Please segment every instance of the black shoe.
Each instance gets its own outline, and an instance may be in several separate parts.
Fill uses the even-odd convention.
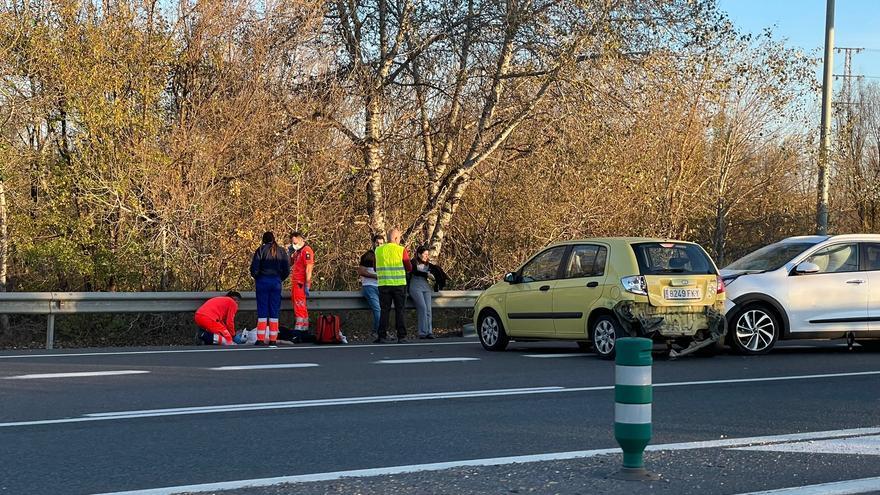
[[[373,343],[380,344],[390,344],[395,342],[391,339],[386,338],[382,337],[384,338],[379,338],[374,341],[373,342]]]
[[[261,340],[257,340],[254,344],[254,346],[263,346],[266,344]]]
[[[402,338],[398,338],[397,343],[400,344],[405,344],[409,342],[406,338],[400,337]]]
[[[428,338],[429,337],[424,335],[420,335],[419,334],[418,339],[423,340]]]
[[[424,337],[426,339],[435,339],[434,335],[433,334],[429,334]]]

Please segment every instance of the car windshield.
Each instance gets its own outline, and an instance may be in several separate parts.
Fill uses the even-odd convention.
[[[698,246],[693,244],[656,242],[651,243],[641,243],[632,245],[642,275],[678,274],[716,274],[715,269],[707,254]]]
[[[769,245],[759,249],[737,260],[726,267],[725,270],[742,271],[770,271],[778,269],[816,243],[811,242],[782,242]]]

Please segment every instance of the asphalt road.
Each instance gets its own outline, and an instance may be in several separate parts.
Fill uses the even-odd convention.
[[[274,486],[243,489],[241,493],[632,493],[633,482],[608,481],[605,475],[616,470],[620,457],[600,450],[613,448],[613,364],[577,351],[575,344],[513,344],[506,353],[487,353],[473,340],[446,340],[402,345],[303,346],[273,349],[177,349],[0,353],[0,494],[88,494],[296,476],[260,483]],[[847,349],[837,343],[792,343],[765,357],[723,356],[654,361],[654,445],[669,445],[674,450],[650,453],[648,467],[664,475],[664,481],[638,487],[658,493],[736,493],[880,476],[880,464],[870,445],[849,454],[735,450],[711,443],[702,448],[681,447],[681,443],[844,430],[845,439],[874,437],[852,429],[880,427],[880,353]],[[373,469],[368,477],[310,482],[307,474]],[[540,454],[590,451],[544,463]],[[458,466],[457,461],[495,459],[490,466]],[[382,471],[393,466],[411,466],[404,474]],[[507,461],[496,458],[538,455]],[[215,488],[236,488],[233,482]]]

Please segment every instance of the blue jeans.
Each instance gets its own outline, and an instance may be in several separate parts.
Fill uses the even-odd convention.
[[[367,301],[373,314],[373,333],[378,334],[378,330],[381,316],[381,311],[378,286],[367,286],[362,286],[362,292],[363,296]]]
[[[433,290],[426,284],[420,284],[412,283],[409,287],[409,294],[417,310],[418,328],[418,336],[423,337],[431,335],[433,331],[432,322],[432,298]]]

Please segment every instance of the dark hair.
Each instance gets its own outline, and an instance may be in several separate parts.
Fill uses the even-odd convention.
[[[226,297],[228,297],[241,300],[242,298],[241,294],[239,292],[235,291],[229,291],[226,295]]]
[[[304,235],[299,231],[294,231],[290,233],[289,238],[297,237],[302,238],[304,238]]]
[[[275,258],[277,255],[277,250],[278,246],[275,239],[274,232],[268,231],[263,234],[262,239],[262,244],[271,244],[270,251],[272,258]]]
[[[429,250],[427,246],[421,245],[423,246],[419,246],[416,251],[417,256],[421,256],[421,254]]]
[[[384,241],[385,239],[383,235],[381,234],[374,234],[371,239],[372,239],[372,243],[374,244],[379,241]]]

